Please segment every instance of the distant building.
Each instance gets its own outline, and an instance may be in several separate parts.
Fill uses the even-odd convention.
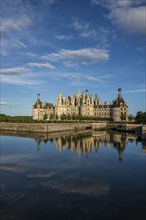
[[[81,94],[79,89],[76,96],[71,96],[63,97],[61,90],[56,98],[56,102],[55,106],[51,103],[41,102],[40,98],[40,94],[38,94],[38,97],[36,102],[33,106],[33,119],[36,120],[42,120],[47,118],[49,119],[51,114],[58,115],[59,119],[62,114],[69,115],[76,115],[91,116],[95,116],[100,118],[104,118],[111,119],[114,121],[120,121],[124,120],[127,121],[128,119],[128,107],[124,100],[122,96],[122,90],[120,87],[118,90],[118,97],[112,103],[108,101],[104,102],[104,104],[102,104],[102,102],[96,94],[94,99],[93,96],[89,94],[87,90]]]

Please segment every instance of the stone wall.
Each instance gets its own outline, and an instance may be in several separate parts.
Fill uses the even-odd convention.
[[[16,131],[20,131],[37,132],[46,132],[44,133],[53,132],[62,131],[75,130],[79,130],[94,129],[98,129],[102,128],[106,126],[106,123],[90,123],[92,122],[82,123],[46,123],[11,123],[1,122],[0,125],[0,130]]]

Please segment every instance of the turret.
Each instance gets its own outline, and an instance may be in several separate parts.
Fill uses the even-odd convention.
[[[88,95],[88,90],[86,88],[85,92],[86,98]]]
[[[82,95],[83,99],[82,100],[83,104],[85,104],[85,92],[83,92]]]
[[[33,120],[40,120],[39,114],[40,110],[41,108],[42,110],[42,103],[40,99],[40,94],[37,95],[37,100],[35,104],[34,106],[33,104]]]
[[[118,98],[121,99],[122,97],[122,89],[120,87],[118,90]]]
[[[62,92],[60,90],[59,94],[59,98],[62,98]]]
[[[63,98],[62,97],[62,92],[60,90],[58,97],[58,105],[62,105]]]
[[[81,93],[80,94],[80,89],[78,89],[77,96],[78,97],[80,97]]]
[[[38,92],[37,97],[37,104],[40,104],[41,100],[40,102],[40,94]]]
[[[122,96],[122,90],[120,87],[118,90],[118,96],[114,102],[113,101],[112,108],[112,114],[114,121],[127,121],[128,119],[128,107],[125,102]]]

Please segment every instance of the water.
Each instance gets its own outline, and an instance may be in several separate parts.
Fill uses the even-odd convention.
[[[55,220],[59,219],[70,220],[85,220],[89,219],[110,220],[142,220],[146,219],[146,157],[145,145],[140,142],[137,143],[134,136],[130,134],[108,134],[105,132],[96,132],[92,133],[88,132],[83,134],[72,134],[69,136],[67,134],[55,134],[45,135],[39,134],[35,135],[17,134],[17,138],[14,134],[5,133],[1,138],[1,194],[0,198],[1,220],[48,220],[46,219]]]

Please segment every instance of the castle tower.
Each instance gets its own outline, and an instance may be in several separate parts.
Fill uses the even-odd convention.
[[[128,107],[122,96],[122,90],[120,87],[118,90],[118,95],[117,99],[113,102],[112,110],[112,114],[114,121],[127,121],[128,119]]]
[[[33,120],[40,120],[40,110],[42,107],[42,103],[40,99],[40,94],[37,95],[37,100],[35,104],[34,106],[33,104],[33,113],[32,111],[33,116]]]

